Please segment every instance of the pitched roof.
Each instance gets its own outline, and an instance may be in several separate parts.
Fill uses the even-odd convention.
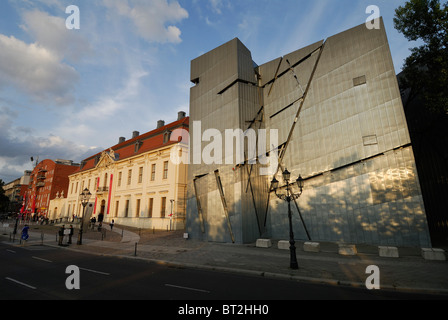
[[[119,161],[145,153],[150,151],[159,149],[159,148],[172,145],[177,143],[180,141],[169,141],[164,143],[164,133],[173,131],[179,128],[189,131],[189,116],[182,119],[146,133],[108,148],[103,151],[92,156],[82,161],[79,169],[72,174],[75,174],[96,168],[97,161],[103,152],[108,152],[111,148],[115,154],[115,160]],[[140,142],[140,148],[136,149],[137,142]]]

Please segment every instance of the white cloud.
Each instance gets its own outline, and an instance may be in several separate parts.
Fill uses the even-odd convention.
[[[34,39],[34,43],[27,43],[12,36],[0,35],[0,89],[7,87],[12,87],[27,94],[32,101],[49,105],[68,105],[74,101],[73,89],[79,78],[78,72],[66,62],[77,62],[87,53],[91,51],[90,44],[78,33],[66,29],[64,18],[52,16],[47,13],[35,9],[31,11],[24,11],[22,15],[23,23],[19,26]]]
[[[132,21],[136,28],[138,35],[144,39],[151,42],[166,43],[181,43],[181,30],[174,25],[168,24],[179,22],[189,17],[188,13],[177,1],[157,0],[148,1],[144,0],[103,0],[103,4],[110,9],[114,11],[120,16],[126,17]]]
[[[23,14],[24,24],[22,28],[35,38],[36,43],[49,50],[58,56],[60,60],[65,59],[76,62],[83,56],[91,51],[90,45],[86,39],[81,36],[79,32],[75,32],[67,29],[64,19],[59,17],[51,16],[48,13],[36,10],[26,12]]]
[[[89,119],[95,119],[113,116],[118,112],[123,110],[123,108],[127,107],[130,99],[136,97],[139,92],[140,84],[140,80],[144,77],[148,75],[148,73],[143,71],[136,71],[131,73],[128,79],[123,88],[118,91],[115,95],[111,96],[108,95],[100,98],[93,104],[89,105],[80,112],[79,112],[77,116],[78,120]]]
[[[18,112],[14,111],[10,107],[0,106],[0,178],[8,182],[21,176],[24,170],[30,170],[30,156],[42,159],[66,159],[78,161],[81,155],[91,152],[88,147],[74,143],[57,135],[51,134],[47,136],[40,136],[31,130],[18,127],[13,125],[14,120],[18,117]]]
[[[6,86],[13,86],[30,95],[33,100],[40,102],[46,102],[53,101],[58,105],[62,105],[72,101],[73,97],[70,91],[74,82],[78,80],[78,75],[74,68],[61,62],[60,57],[52,51],[36,43],[28,44],[12,36],[8,37],[0,34],[0,88]]]
[[[222,10],[221,9],[223,5],[222,0],[210,0],[210,4],[212,8],[213,11],[218,14],[222,14]]]

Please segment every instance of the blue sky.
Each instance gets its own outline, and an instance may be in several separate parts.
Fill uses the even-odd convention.
[[[384,20],[397,74],[414,43],[410,43],[393,28],[394,9],[406,2],[395,0],[319,0],[313,1],[293,0],[10,0],[0,0],[0,179],[9,182],[21,176],[24,170],[33,169],[30,157],[45,159],[69,159],[78,162],[87,157],[116,144],[121,136],[129,139],[134,131],[145,133],[155,128],[158,120],[175,121],[179,110],[189,113],[190,65],[191,60],[236,37],[240,39],[252,53],[255,63],[262,64],[312,43],[363,23],[369,16],[365,9],[370,5],[377,5]],[[80,29],[66,29],[66,7],[76,5],[80,11]]]

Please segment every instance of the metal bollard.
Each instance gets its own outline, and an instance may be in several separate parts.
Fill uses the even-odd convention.
[[[137,256],[137,247],[138,243],[136,241],[135,245],[134,256]]]

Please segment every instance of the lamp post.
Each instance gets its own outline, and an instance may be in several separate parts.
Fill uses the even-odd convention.
[[[292,223],[292,215],[290,202],[300,197],[302,193],[304,185],[304,181],[300,174],[296,182],[299,189],[299,193],[292,193],[292,184],[289,183],[291,174],[286,168],[282,173],[285,183],[286,181],[286,194],[278,194],[276,189],[279,189],[279,181],[274,177],[271,183],[271,189],[273,189],[277,197],[280,199],[288,202],[288,217],[289,221],[290,247],[290,268],[295,270],[299,269],[296,254],[296,250],[293,230]]]
[[[172,231],[172,226],[173,210],[173,205],[175,201],[176,200],[172,199],[170,200],[171,204],[171,208],[170,219],[170,231]]]
[[[92,195],[88,189],[87,188],[83,190],[84,191],[80,194],[79,198],[82,204],[83,208],[83,212],[81,220],[80,231],[79,231],[77,244],[82,246],[83,223],[84,224],[85,209],[89,201],[89,200]]]

